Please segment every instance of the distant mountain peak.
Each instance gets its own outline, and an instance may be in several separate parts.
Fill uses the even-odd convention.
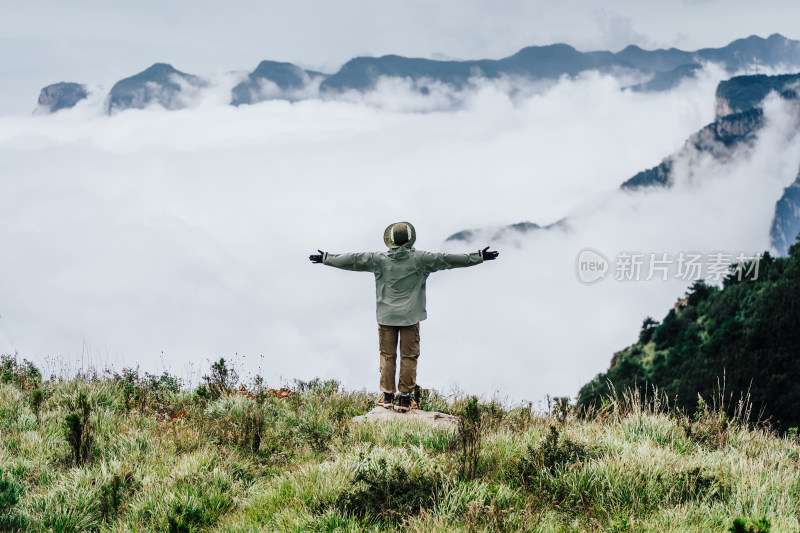
[[[167,109],[178,109],[186,107],[182,94],[185,86],[195,88],[205,87],[206,83],[201,77],[181,72],[168,63],[156,63],[135,75],[117,82],[110,91],[107,103],[107,112],[112,113],[126,109],[141,109],[153,104],[157,104]]]
[[[255,103],[263,100],[275,98],[292,99],[291,93],[299,91],[308,85],[314,77],[325,77],[320,72],[308,71],[292,63],[263,60],[247,78],[233,88],[231,104],[236,106]],[[265,86],[272,84],[276,90],[271,93]]]
[[[38,100],[39,109],[47,113],[54,113],[60,110],[74,107],[78,102],[87,98],[89,93],[84,85],[78,83],[68,82],[61,82],[44,87],[41,91]]]
[[[521,49],[510,57],[522,55],[547,53],[550,52],[574,52],[579,54],[583,54],[572,46],[564,43],[554,43],[547,45],[536,45],[525,47]]]

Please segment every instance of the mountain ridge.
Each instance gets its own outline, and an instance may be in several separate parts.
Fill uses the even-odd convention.
[[[788,39],[780,34],[773,34],[766,38],[755,36],[735,40],[723,47],[686,51],[674,48],[647,50],[632,44],[617,52],[599,50],[583,52],[565,43],[529,46],[501,59],[444,60],[409,57],[392,54],[375,57],[355,57],[344,63],[337,72],[330,74],[305,69],[293,63],[264,60],[239,84],[231,90],[230,105],[252,104],[271,99],[292,100],[307,97],[300,95],[300,91],[320,85],[315,96],[331,98],[348,91],[367,91],[373,89],[381,78],[392,77],[410,80],[415,90],[426,95],[432,84],[445,84],[456,89],[463,88],[474,79],[518,78],[522,80],[555,80],[563,76],[573,76],[592,70],[639,79],[629,87],[641,91],[660,91],[670,89],[688,77],[693,77],[703,62],[712,61],[721,65],[731,74],[754,65],[768,67],[800,65],[800,41]],[[192,88],[202,87],[209,82],[202,77],[182,72],[165,63],[156,63],[146,70],[117,82],[111,90],[107,109],[109,113],[156,104],[168,109],[179,109],[186,106],[180,100],[181,87],[177,80]],[[265,81],[275,85],[273,90],[262,91]],[[55,110],[68,109],[72,105],[66,105]]]

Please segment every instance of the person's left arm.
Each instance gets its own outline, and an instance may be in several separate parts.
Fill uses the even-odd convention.
[[[459,254],[453,253],[442,253],[422,252],[421,257],[422,263],[428,272],[433,272],[441,270],[473,266],[489,260],[494,260],[500,254],[495,251],[489,251],[488,245],[485,249],[470,253],[463,253]]]

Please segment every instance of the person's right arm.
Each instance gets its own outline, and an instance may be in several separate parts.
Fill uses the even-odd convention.
[[[322,252],[322,263],[326,265],[346,270],[357,271],[374,271],[375,252],[348,253],[336,254]]]

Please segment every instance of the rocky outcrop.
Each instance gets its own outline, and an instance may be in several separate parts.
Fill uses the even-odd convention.
[[[116,83],[111,89],[107,103],[107,110],[110,114],[127,109],[142,109],[151,105],[156,104],[171,110],[187,107],[187,89],[198,89],[206,86],[206,82],[200,77],[180,72],[167,63],[156,63],[144,71]]]
[[[723,117],[705,127],[691,136],[684,146],[681,151],[666,158],[657,166],[638,173],[623,183],[620,187],[627,190],[634,190],[646,187],[670,187],[674,181],[672,176],[674,161],[678,158],[689,158],[698,153],[707,153],[720,160],[728,159],[738,146],[752,143],[763,124],[763,113],[761,109],[757,108]]]
[[[39,110],[49,113],[54,113],[63,109],[69,109],[75,106],[78,102],[87,98],[89,93],[84,85],[70,82],[61,82],[44,87],[41,91],[38,100]]]
[[[759,75],[737,76],[721,82],[718,86],[716,92],[716,113],[719,118],[731,114],[740,113],[757,107],[771,91],[775,91],[782,97],[788,99],[797,99],[800,88],[800,74],[788,74],[775,76]]]
[[[355,417],[350,421],[355,424],[364,423],[371,423],[390,422],[401,423],[413,421],[420,422],[444,429],[452,429],[457,428],[459,417],[445,413],[424,411],[417,409],[413,409],[405,413],[390,410],[377,406],[364,415]]]
[[[620,187],[621,189],[634,190],[647,187],[666,187],[672,185],[671,177],[672,173],[673,157],[668,157],[655,167],[642,171],[625,181]]]

